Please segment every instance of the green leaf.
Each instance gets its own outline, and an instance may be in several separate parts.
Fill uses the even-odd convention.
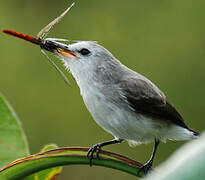
[[[85,165],[85,164],[89,165],[89,161],[87,155],[88,148],[76,147],[69,147],[65,148],[61,148],[53,150],[47,151],[46,152],[28,156],[12,163],[0,170],[0,180],[18,180],[23,178],[33,173],[46,169],[59,166],[66,165],[74,165],[78,164]],[[139,168],[142,164],[130,159],[120,155],[106,151],[100,151],[100,159],[93,159],[93,165],[101,166],[119,170],[139,177],[143,175],[142,173],[137,173]]]
[[[54,180],[62,171],[62,167],[56,167],[54,168],[50,168],[39,172],[34,174],[34,175],[29,176],[23,179],[24,180]],[[58,146],[54,144],[48,144],[50,145],[46,145],[41,151],[42,152],[48,151],[49,150],[56,149]]]
[[[205,133],[203,133],[199,139],[193,140],[185,145],[172,155],[167,161],[157,168],[146,178],[143,180],[196,180],[204,180],[205,178]]]
[[[15,160],[18,158],[24,157],[29,155],[29,151],[28,146],[25,135],[21,126],[21,124],[17,116],[11,107],[2,95],[0,93],[0,167],[2,167]]]

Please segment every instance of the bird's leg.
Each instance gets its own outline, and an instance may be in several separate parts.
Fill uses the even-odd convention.
[[[138,173],[138,174],[143,171],[145,175],[150,171],[152,166],[153,162],[156,152],[158,146],[160,142],[159,140],[155,140],[155,143],[151,157],[148,162],[147,162],[142,166],[139,168]]]
[[[94,157],[94,153],[96,153],[96,155],[97,159],[101,159],[99,157],[99,153],[102,147],[108,145],[113,144],[120,143],[124,140],[120,139],[114,139],[112,140],[100,143],[98,143],[94,145],[88,150],[87,157],[89,158],[90,166],[92,166],[92,160]]]

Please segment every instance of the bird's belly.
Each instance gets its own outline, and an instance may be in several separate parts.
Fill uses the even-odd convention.
[[[114,137],[119,138],[126,140],[140,143],[144,143],[152,141],[159,136],[160,130],[161,129],[160,124],[156,124],[153,120],[146,117],[140,114],[137,114],[131,110],[130,110],[123,108],[119,108],[117,104],[111,103],[103,100],[99,98],[95,99],[94,97],[90,98],[84,98],[84,101],[89,111],[96,122],[107,131],[113,135]]]

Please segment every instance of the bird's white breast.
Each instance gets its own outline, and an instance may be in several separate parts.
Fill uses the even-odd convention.
[[[155,139],[159,139],[162,141],[166,141],[166,139],[175,140],[185,140],[189,139],[193,137],[193,133],[188,130],[176,125],[168,125],[157,120],[153,120],[130,110],[130,111],[124,108],[119,108],[119,106],[106,100],[106,97],[98,91],[88,88],[87,91],[81,91],[85,104],[95,121],[103,128],[110,133],[116,138],[127,140],[131,145],[136,145],[142,143],[146,143],[154,141]]]
[[[83,99],[87,108],[96,122],[103,128],[114,136],[114,137],[130,141],[137,143],[148,142],[153,141],[158,130],[156,130],[159,125],[155,123],[150,119],[147,118],[140,114],[136,115],[136,113],[130,110],[131,111],[119,107],[118,104],[113,103],[108,100],[107,97],[92,85],[92,87],[87,84],[79,84],[79,85]]]

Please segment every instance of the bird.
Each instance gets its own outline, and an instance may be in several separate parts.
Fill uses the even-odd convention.
[[[90,148],[87,155],[91,164],[96,152],[96,158],[100,158],[99,153],[102,147],[112,144],[118,144],[126,140],[131,145],[138,145],[144,143],[154,142],[154,147],[151,157],[139,170],[139,172],[143,171],[146,175],[151,169],[153,162],[159,143],[168,140],[188,140],[197,138],[200,134],[186,125],[182,117],[173,104],[171,104],[165,95],[157,86],[144,76],[132,70],[124,65],[105,48],[94,41],[77,41],[68,45],[67,44],[59,43],[58,48],[54,46],[45,47],[47,50],[52,52],[58,56],[63,62],[64,66],[70,71],[80,89],[80,93],[86,106],[96,123],[113,136],[113,140],[97,143]]]
[[[20,38],[38,45],[40,46],[42,51],[49,59],[49,60],[59,72],[67,83],[69,84],[69,82],[63,73],[47,55],[44,50],[51,52],[61,59],[65,67],[72,75],[76,81],[80,89],[80,93],[88,110],[97,124],[114,137],[112,140],[107,141],[95,144],[88,151],[87,156],[89,160],[90,166],[92,166],[92,161],[95,157],[100,159],[99,155],[101,148],[107,145],[120,143],[124,141],[127,141],[129,145],[135,146],[144,143],[154,142],[154,147],[150,158],[144,165],[139,168],[138,173],[142,172],[146,175],[151,169],[156,152],[160,142],[166,142],[166,140],[188,140],[197,138],[200,134],[186,125],[182,117],[173,104],[171,104],[165,95],[157,86],[144,76],[132,70],[124,65],[106,49],[95,41],[74,41],[69,40],[72,43],[66,44],[60,41],[67,41],[67,40],[55,38],[38,39],[12,30],[3,30],[4,33]]]
[[[95,121],[100,126],[114,137],[112,140],[95,144],[89,149],[87,154],[91,166],[95,152],[97,158],[100,159],[99,154],[102,147],[112,144],[118,144],[125,141],[134,146],[144,143],[154,142],[154,147],[151,157],[143,166],[139,168],[139,172],[143,171],[146,175],[151,169],[153,162],[159,143],[168,140],[188,140],[197,138],[200,134],[186,125],[182,117],[173,104],[171,104],[165,95],[157,86],[144,76],[132,70],[124,65],[105,48],[94,41],[77,41],[69,45],[61,43],[57,43],[59,47],[49,46],[44,49],[52,52],[61,59],[65,67],[71,73],[78,85],[85,105]]]

